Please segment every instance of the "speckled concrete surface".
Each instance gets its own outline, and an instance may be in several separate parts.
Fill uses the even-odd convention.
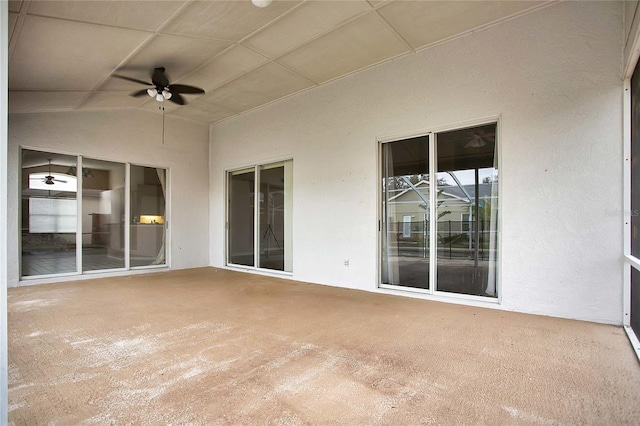
[[[210,268],[174,272],[9,289],[9,421],[14,424],[289,424],[379,424],[402,425],[433,424],[640,424],[640,366],[621,327],[520,314],[339,289]]]

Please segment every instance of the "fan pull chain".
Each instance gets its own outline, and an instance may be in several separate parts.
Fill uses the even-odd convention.
[[[163,104],[162,103],[159,107],[162,111],[162,143],[164,146],[165,138],[165,109]]]

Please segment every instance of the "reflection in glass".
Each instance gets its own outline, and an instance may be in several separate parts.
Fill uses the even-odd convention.
[[[254,169],[234,172],[229,174],[229,204],[228,219],[229,225],[228,240],[229,254],[229,263],[238,265],[255,266],[254,261],[254,200],[255,174]]]
[[[131,190],[130,213],[130,267],[157,265],[164,265],[166,261],[166,228],[165,224],[166,210],[166,169],[158,168],[130,165],[130,186]]]
[[[429,135],[415,138],[382,144],[382,214],[381,275],[382,283],[402,286],[429,289],[429,143]]]
[[[121,268],[125,267],[124,237],[125,185],[125,164],[83,158],[82,174],[82,271],[103,270]],[[69,173],[78,173],[78,169],[74,165]]]
[[[291,222],[288,218],[290,211],[290,198],[292,194],[290,170],[293,161],[260,166],[259,225],[259,240],[260,268],[272,269],[283,271],[291,271],[290,229],[286,226]]]
[[[21,191],[21,276],[33,276],[77,272],[76,251],[77,205],[77,180],[75,176],[66,174],[70,166],[77,161],[76,157],[28,150],[22,150]]]
[[[260,166],[259,231],[259,243],[260,263],[259,267],[269,269],[284,270],[284,166]]]
[[[630,149],[631,153],[631,182],[630,195],[631,211],[624,213],[630,215],[631,255],[636,258],[640,258],[640,215],[636,214],[640,211],[640,65],[637,65],[631,79],[631,145]],[[640,272],[631,265],[630,304],[630,324],[636,335],[640,337]]]
[[[636,336],[640,336],[640,271],[636,270],[632,265],[631,270],[631,277],[630,300],[630,325],[636,335]]]
[[[437,218],[437,290],[449,292],[483,296],[496,297],[498,185],[498,172],[496,148],[496,124],[482,126],[437,134],[437,194],[436,198]]]

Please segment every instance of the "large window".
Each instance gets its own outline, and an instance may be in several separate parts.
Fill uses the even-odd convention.
[[[381,146],[381,191],[381,284],[419,289],[430,293],[443,292],[495,298],[497,294],[498,231],[498,174],[496,132],[496,122],[485,125],[434,133],[412,138],[385,142]]]
[[[165,265],[166,241],[165,210],[166,184],[166,170],[94,159],[86,157],[65,155],[24,149],[22,153],[21,208],[21,277],[27,277],[115,270],[125,270],[131,267],[159,265]]]
[[[291,225],[293,181],[293,162],[290,160],[276,163],[260,165],[228,173],[228,210],[227,263],[231,265],[247,266],[256,268],[292,272],[292,230]]]

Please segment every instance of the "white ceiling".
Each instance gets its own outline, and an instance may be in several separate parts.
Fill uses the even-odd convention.
[[[61,111],[140,108],[159,113],[159,103],[148,97],[134,98],[127,95],[145,86],[112,77],[114,73],[148,81],[153,67],[165,66],[171,82],[198,86],[206,90],[205,95],[183,95],[189,103],[183,107],[166,101],[167,114],[207,123],[214,123],[366,68],[524,13],[550,3],[543,1],[393,1],[338,0],[275,1],[266,8],[254,7],[250,0],[218,1],[147,1],[122,0],[100,1],[24,1],[9,1],[9,108],[10,112]]]

